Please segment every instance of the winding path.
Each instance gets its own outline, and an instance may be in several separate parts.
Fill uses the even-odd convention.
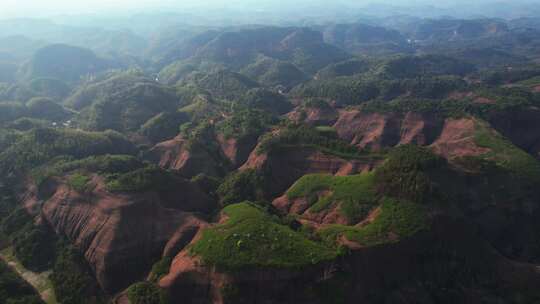
[[[13,253],[13,249],[14,248],[10,247],[0,251],[0,258],[20,276],[38,291],[42,299],[48,304],[57,304],[57,302],[52,283],[49,278],[51,272],[50,270],[45,272],[40,273],[36,273],[29,270],[24,267],[16,258]]]

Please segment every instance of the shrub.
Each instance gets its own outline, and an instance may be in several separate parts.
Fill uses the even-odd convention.
[[[63,241],[58,243],[57,252],[57,256],[54,264],[53,271],[50,277],[54,288],[55,294],[59,302],[65,304],[105,304],[104,297],[101,292],[92,273],[83,257],[72,247]]]
[[[190,247],[191,254],[200,256],[204,262],[210,265],[214,265],[226,270],[244,270],[251,267],[257,268],[261,267],[280,268],[299,268],[334,259],[337,254],[334,250],[306,238],[301,232],[297,232],[284,225],[280,224],[279,220],[267,214],[260,207],[247,202],[231,205],[224,208],[223,212],[228,218],[225,223],[204,230],[201,239]]]
[[[87,132],[75,130],[62,130],[56,129],[42,128],[40,129],[34,129],[24,134],[13,144],[4,151],[0,153],[0,171],[4,170],[7,173],[11,171],[25,171],[30,168],[34,168],[45,163],[58,156],[67,156],[80,159],[85,157],[109,154],[133,154],[135,150],[134,146],[122,135],[116,132],[110,131],[100,133],[94,132]]]
[[[388,159],[381,167],[376,170],[375,177],[379,193],[400,199],[409,200],[413,202],[425,202],[434,191],[433,186],[428,174],[431,170],[441,168],[444,164],[444,160],[434,154],[426,148],[420,147],[413,145],[405,145],[394,149],[390,154]]]
[[[283,95],[264,89],[252,89],[246,92],[242,98],[240,99],[238,103],[240,107],[245,107],[251,109],[258,109],[270,113],[274,115],[279,115],[284,114],[288,112],[292,109],[292,104]]]
[[[44,226],[35,226],[32,222],[28,222],[23,228],[15,233],[11,237],[12,243],[14,248],[14,252],[20,262],[27,268],[33,271],[38,272],[43,271],[51,267],[55,257],[55,247],[56,237],[54,232]]]
[[[159,281],[160,279],[169,273],[169,269],[171,265],[172,261],[172,257],[163,257],[162,259],[154,264],[152,268],[150,277],[150,281],[155,282]]]
[[[128,288],[127,293],[129,299],[132,304],[166,304],[170,302],[165,292],[156,285],[152,283],[148,282],[141,282],[133,285]]]
[[[222,183],[222,180],[217,178],[213,177],[203,174],[199,174],[191,179],[191,183],[192,182],[197,185],[207,194],[211,196],[213,196],[217,195],[217,191],[219,187]]]
[[[52,99],[41,97],[36,97],[29,100],[27,104],[28,112],[31,117],[41,119],[53,121],[59,121],[65,119],[69,114],[66,109],[62,106],[56,103]]]
[[[107,182],[107,188],[109,191],[124,192],[139,192],[159,190],[165,190],[174,187],[176,177],[173,174],[163,170],[156,166],[151,165],[131,172],[120,174],[110,175]]]
[[[75,173],[68,178],[68,185],[74,190],[78,192],[83,193],[91,190],[89,186],[91,179],[90,177],[79,173]]]
[[[365,173],[360,175],[348,176],[336,176],[320,174],[307,175],[298,180],[288,191],[287,195],[289,199],[293,199],[301,197],[314,198],[311,202],[310,212],[320,212],[326,209],[333,204],[339,203],[340,207],[340,213],[346,217],[351,222],[356,222],[364,218],[374,207],[377,201],[375,193],[374,173]],[[328,191],[329,194],[319,199],[315,194],[319,191]]]
[[[323,152],[347,159],[352,158],[352,159],[366,157],[367,155],[361,151],[359,149],[336,137],[335,132],[328,132],[324,129],[318,129],[303,125],[290,125],[283,129],[277,134],[268,134],[261,139],[259,147],[257,151],[259,154],[271,152],[285,146],[303,146],[315,148]]]
[[[234,138],[239,139],[250,136],[257,137],[267,130],[270,125],[276,121],[273,118],[265,112],[260,110],[246,109],[241,109],[243,110],[236,111],[228,118],[222,121],[218,124],[217,129],[227,138]]]
[[[495,131],[489,128],[489,126],[486,122],[478,121],[476,124],[476,130],[474,136],[475,142],[481,147],[491,149],[488,153],[481,155],[482,158],[493,160],[498,166],[511,172],[515,177],[520,178],[527,182],[530,185],[534,185],[540,182],[540,162],[529,154],[515,146],[514,144]]]
[[[175,136],[178,134],[178,127],[188,120],[186,113],[176,112],[171,113],[165,112],[159,114],[155,116],[149,120],[140,128],[139,132],[143,135],[147,137],[153,142],[158,142],[173,138]]]
[[[319,233],[324,241],[334,243],[339,235],[344,235],[350,240],[358,243],[364,246],[375,246],[390,243],[395,243],[402,239],[412,236],[421,231],[429,229],[430,224],[425,207],[421,205],[412,203],[405,201],[399,201],[392,199],[384,198],[380,207],[380,213],[372,222],[367,225],[362,227],[352,226],[332,225],[322,229]]]
[[[251,169],[249,169],[229,175],[219,187],[217,192],[221,199],[222,205],[228,205],[248,200],[255,201],[264,199],[264,178],[258,171]]]

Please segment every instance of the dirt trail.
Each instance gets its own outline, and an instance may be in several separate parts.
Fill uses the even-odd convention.
[[[50,304],[57,304],[57,302],[52,283],[49,278],[51,271],[48,271],[40,273],[36,273],[29,270],[24,267],[16,258],[13,253],[13,249],[11,247],[0,251],[0,258],[21,277],[38,291],[41,297],[45,303]]]

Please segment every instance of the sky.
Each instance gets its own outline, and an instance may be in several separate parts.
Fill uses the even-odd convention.
[[[0,17],[44,17],[53,15],[70,14],[82,14],[108,12],[120,13],[151,8],[155,9],[166,8],[176,8],[180,9],[190,7],[214,8],[235,6],[240,8],[245,7],[269,6],[280,7],[287,7],[292,3],[296,6],[304,4],[309,4],[318,3],[326,5],[349,5],[356,6],[369,3],[401,5],[428,4],[432,4],[438,6],[446,6],[462,2],[466,3],[470,1],[462,0],[331,0],[296,0],[292,1],[288,0],[0,0]],[[536,1],[534,0],[473,0],[473,3],[484,2],[505,2],[528,1]]]

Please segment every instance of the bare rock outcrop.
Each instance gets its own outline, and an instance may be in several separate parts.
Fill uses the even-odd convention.
[[[448,119],[446,120],[442,131],[439,137],[431,146],[436,153],[443,156],[448,159],[451,159],[459,157],[472,156],[477,156],[489,152],[489,149],[483,148],[478,146],[475,141],[476,121],[471,118],[463,118],[459,119]]]
[[[234,138],[226,138],[221,134],[217,136],[217,141],[219,144],[223,154],[225,155],[230,162],[233,168],[235,169],[242,165],[248,158],[250,154],[257,145],[257,136],[248,136],[240,139]]]
[[[340,114],[339,118],[334,125],[339,137],[362,149],[377,150],[387,147],[392,147],[398,145],[408,144],[429,145],[436,139],[443,125],[443,120],[431,115],[410,112],[405,114],[363,112],[359,110],[342,110]]]
[[[44,200],[36,196],[32,189],[25,195],[25,206],[40,204],[42,218],[51,225],[58,234],[67,238],[81,251],[94,272],[101,287],[108,293],[114,293],[130,285],[134,280],[143,279],[154,262],[159,259],[166,245],[177,250],[184,244],[190,242],[181,239],[190,237],[188,227],[198,228],[205,225],[204,221],[189,211],[206,210],[213,202],[202,193],[188,184],[181,185],[175,190],[176,196],[171,193],[164,196],[154,192],[136,193],[112,193],[106,190],[103,180],[96,175],[91,182],[95,188],[90,192],[81,194],[60,181],[54,189],[52,195]]]
[[[214,159],[212,155],[210,155],[205,151],[192,151],[187,140],[183,139],[180,135],[175,138],[158,144],[150,150],[148,157],[153,162],[158,163],[161,168],[177,171],[182,175],[189,178],[201,174],[205,174],[211,176],[220,176],[220,170],[219,165]]]

